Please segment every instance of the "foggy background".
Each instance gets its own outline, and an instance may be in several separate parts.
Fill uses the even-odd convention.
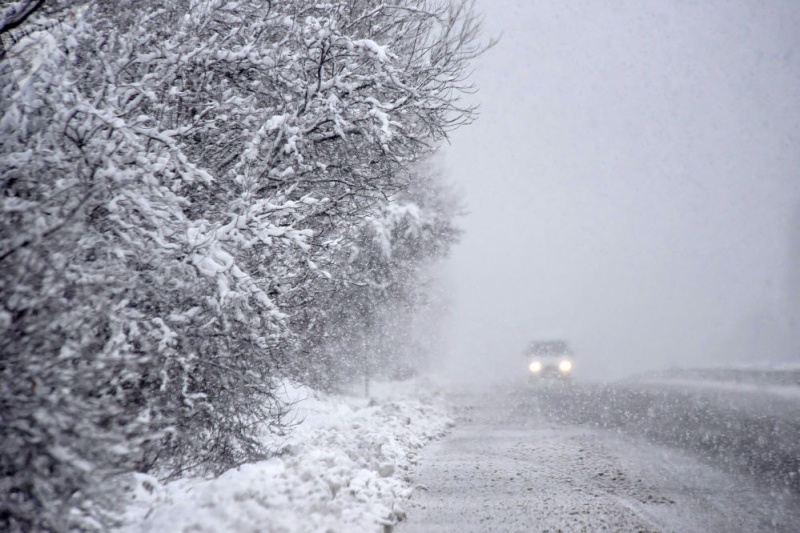
[[[522,347],[536,337],[557,336],[568,339],[577,353],[576,375],[590,378],[617,377],[648,369],[688,366],[797,363],[800,276],[800,2],[619,1],[595,3],[581,1],[479,0],[487,35],[502,35],[500,43],[477,61],[475,75],[482,117],[473,125],[456,131],[445,153],[444,167],[462,193],[468,214],[461,221],[465,234],[442,273],[449,310],[443,373],[459,378],[522,376],[526,370]]]

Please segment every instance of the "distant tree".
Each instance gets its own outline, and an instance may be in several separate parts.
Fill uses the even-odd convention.
[[[411,323],[415,314],[428,303],[429,270],[432,264],[446,256],[460,234],[454,222],[460,210],[457,198],[428,161],[414,167],[415,179],[407,189],[366,217],[347,234],[340,237],[346,245],[339,248],[338,255],[328,258],[323,268],[332,273],[332,279],[324,285],[329,289],[306,308],[307,318],[298,328],[311,329],[315,334],[307,336],[305,351],[318,357],[335,359],[324,364],[306,365],[306,372],[315,372],[311,381],[321,387],[336,388],[356,374],[387,378],[411,375],[417,371],[418,357],[410,357],[409,348],[414,345]]]

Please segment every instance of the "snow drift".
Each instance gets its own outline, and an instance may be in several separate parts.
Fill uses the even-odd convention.
[[[163,485],[152,477],[138,474],[129,478],[130,504],[124,517],[124,533],[161,532],[271,531],[276,532],[328,531],[384,531],[405,518],[403,505],[413,490],[408,473],[415,460],[417,451],[429,441],[446,433],[453,423],[445,412],[443,399],[427,385],[412,382],[377,384],[370,399],[322,394],[309,389],[285,384],[287,399],[295,401],[295,415],[300,423],[290,437],[264,436],[279,453],[275,458],[233,469],[214,479],[184,479]]]

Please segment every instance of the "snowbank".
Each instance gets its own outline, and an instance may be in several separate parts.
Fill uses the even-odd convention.
[[[131,503],[124,518],[123,532],[211,532],[226,531],[249,532],[315,532],[384,531],[405,517],[402,505],[412,492],[407,472],[415,460],[417,450],[452,427],[452,421],[445,415],[444,402],[428,385],[414,381],[398,384],[381,384],[373,388],[372,399],[325,395],[306,389],[286,385],[287,398],[297,400],[296,415],[301,422],[291,436],[283,438],[267,436],[282,454],[274,458],[229,471],[215,479],[185,479],[162,485],[149,476],[138,475],[131,487]]]

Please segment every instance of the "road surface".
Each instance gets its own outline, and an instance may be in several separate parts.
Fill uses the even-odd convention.
[[[452,393],[458,424],[449,436],[422,451],[412,479],[416,486],[405,521],[396,528],[400,533],[491,531],[721,531],[800,531],[800,409],[800,397],[789,383],[766,391],[754,385],[674,378],[670,380],[639,381],[608,386],[574,383],[569,386],[501,387]]]

